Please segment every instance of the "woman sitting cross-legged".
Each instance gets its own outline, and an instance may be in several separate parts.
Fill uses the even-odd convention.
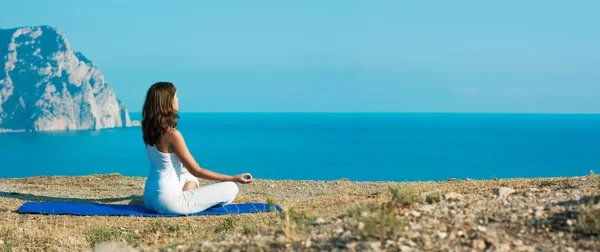
[[[143,137],[150,166],[149,174],[144,187],[144,205],[148,210],[160,213],[181,214],[189,214],[199,212],[219,204],[228,204],[233,201],[239,190],[235,182],[246,183],[252,182],[252,176],[248,173],[231,176],[220,174],[200,167],[190,153],[181,134],[176,128],[179,117],[177,113],[179,108],[175,85],[168,82],[160,82],[151,86],[147,93],[142,112],[142,125]],[[198,178],[222,182],[199,187]]]

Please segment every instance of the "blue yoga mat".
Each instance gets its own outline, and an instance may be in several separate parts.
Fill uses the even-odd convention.
[[[161,214],[149,211],[143,205],[137,204],[105,204],[85,203],[63,202],[26,202],[18,209],[18,213],[24,214],[26,213],[49,214],[66,214],[88,216],[92,215],[101,216],[132,216],[155,217],[164,217],[187,216],[177,214]],[[187,215],[188,216],[205,215],[217,215],[236,214],[253,213],[270,212],[270,205],[263,203],[244,203],[240,204],[230,204],[222,206],[216,206],[201,212]],[[281,212],[279,205],[274,207]]]

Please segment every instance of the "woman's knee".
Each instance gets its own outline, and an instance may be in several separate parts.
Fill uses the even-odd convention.
[[[225,197],[229,204],[230,202],[234,200],[240,190],[235,182],[221,182],[222,189]]]
[[[239,192],[239,188],[237,184],[234,182],[222,182],[226,188],[227,193],[231,198],[231,200],[236,197]]]

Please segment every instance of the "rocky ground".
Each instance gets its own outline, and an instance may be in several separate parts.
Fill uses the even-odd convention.
[[[39,177],[20,179],[0,179],[0,250],[43,250],[150,251],[295,250],[328,250],[455,251],[600,251],[600,194],[597,188],[599,178],[595,176],[564,178],[493,180],[456,180],[408,183],[332,181],[279,181],[259,180],[252,184],[241,186],[241,192],[236,202],[267,201],[284,207],[284,212],[229,216],[204,216],[169,218],[58,216],[38,215],[21,215],[14,212],[25,200],[43,200],[140,204],[144,179],[114,175],[95,175],[82,177]]]

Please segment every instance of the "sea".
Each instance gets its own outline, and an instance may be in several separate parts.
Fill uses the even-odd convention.
[[[313,180],[334,180],[345,178],[354,181],[438,181],[452,178],[463,179],[521,178],[575,176],[588,175],[592,169],[600,173],[600,115],[576,114],[509,114],[433,113],[180,113],[179,129],[194,158],[203,168],[230,175],[248,172],[258,179]],[[147,176],[149,169],[140,127],[110,129],[54,132],[26,132],[0,133],[0,178],[14,178],[36,176],[71,176],[118,173],[127,176]],[[132,119],[140,119],[140,113],[132,113]]]

